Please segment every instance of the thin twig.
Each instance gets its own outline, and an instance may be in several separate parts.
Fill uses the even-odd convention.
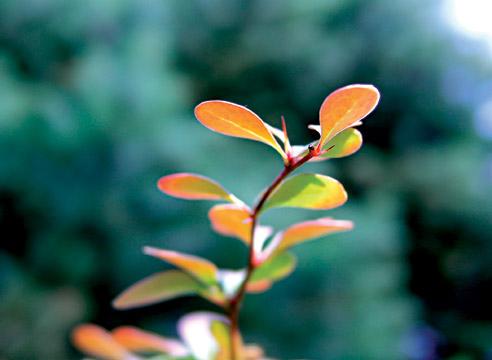
[[[234,296],[230,301],[229,306],[230,332],[230,352],[231,360],[242,360],[242,355],[240,355],[241,337],[239,327],[239,313],[242,302],[245,295],[248,283],[255,268],[257,266],[254,251],[254,237],[259,215],[266,201],[272,193],[289,174],[318,154],[317,150],[310,146],[308,154],[300,158],[291,160],[285,165],[283,170],[274,180],[269,187],[265,190],[253,209],[251,215],[251,230],[248,260],[246,274],[238,290]]]

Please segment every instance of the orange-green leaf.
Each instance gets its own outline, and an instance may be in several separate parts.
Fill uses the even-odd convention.
[[[321,155],[315,157],[310,160],[312,162],[327,160],[333,158],[340,158],[348,156],[358,151],[361,147],[363,142],[362,135],[357,129],[349,128],[341,132],[323,146]],[[304,156],[308,153],[309,149],[308,145],[304,146],[299,146],[297,145],[292,147],[292,156]],[[318,146],[319,141],[316,141],[310,144],[314,147]],[[314,128],[317,126],[310,125],[310,128]]]
[[[220,234],[227,236],[239,238],[240,239],[247,244],[249,244],[251,240],[251,219],[250,210],[243,206],[232,204],[219,204],[221,205],[216,205],[211,208],[208,214],[213,229]]]
[[[252,282],[248,282],[247,286],[246,288],[249,293],[261,293],[266,291],[272,287],[272,281],[266,280],[260,280],[258,281]]]
[[[279,186],[270,196],[264,204],[263,210],[276,207],[295,207],[311,209],[329,209],[337,207],[343,204],[347,199],[347,194],[341,183],[330,177],[318,174],[299,174],[288,179]]]
[[[353,154],[358,151],[361,147],[363,142],[362,134],[358,130],[353,128],[349,128],[344,130],[337,135],[323,146],[323,150],[328,150],[319,156],[314,158],[313,161],[317,161],[324,160],[332,158],[340,158],[348,156]]]
[[[217,267],[211,262],[202,258],[173,251],[165,250],[146,246],[148,247],[144,247],[144,253],[146,254],[160,259],[178,267],[206,284],[213,284],[217,282]]]
[[[165,176],[159,179],[158,184],[158,188],[163,192],[171,196],[191,200],[224,200],[233,202],[236,200],[234,196],[229,193],[218,183],[206,177],[200,175],[188,173],[177,173],[171,175]]]
[[[182,343],[176,340],[163,337],[159,335],[130,326],[122,326],[113,330],[112,333],[113,338],[121,345],[125,348],[131,351],[140,353],[141,352],[153,352],[167,354],[174,356],[184,356],[188,354],[188,351]]]
[[[160,272],[147,277],[128,288],[113,301],[113,306],[118,309],[128,309],[152,304],[178,297],[193,294],[197,294],[204,290],[203,285],[193,277],[179,270],[168,270],[170,271]]]
[[[325,143],[332,139],[336,135],[345,129],[356,125],[366,116],[373,111],[379,101],[380,95],[377,89],[371,85],[351,85],[339,89],[330,94],[324,101],[320,110],[320,117],[321,133],[320,146],[323,147]]]
[[[253,272],[250,279],[251,284],[255,284],[261,282],[263,286],[266,286],[265,281],[269,281],[271,282],[279,280],[289,275],[295,268],[297,262],[295,257],[292,253],[284,252],[274,256],[267,260],[256,269]],[[256,285],[250,285],[254,288]]]
[[[88,355],[97,357],[102,359],[113,360],[136,360],[137,358],[127,351],[124,347],[114,340],[110,333],[104,329],[96,325],[90,324],[84,324],[76,327],[72,333],[72,342],[77,348]]]
[[[274,252],[280,252],[300,243],[326,235],[337,232],[346,231],[353,228],[353,222],[346,220],[337,220],[327,217],[308,221],[295,224],[291,226],[281,233],[280,233],[277,241],[271,243],[275,244]]]
[[[199,104],[195,109],[195,116],[203,125],[211,130],[230,136],[244,138],[262,142],[272,147],[277,151],[285,158],[285,154],[265,124],[258,115],[247,108],[230,102],[216,100],[214,101],[206,101]]]
[[[186,344],[195,358],[198,360],[207,360],[214,359],[219,351],[219,347],[215,338],[212,333],[211,326],[214,321],[218,321],[223,323],[228,324],[228,320],[223,316],[218,314],[207,312],[195,312],[186,315],[179,320],[177,326],[180,337]]]

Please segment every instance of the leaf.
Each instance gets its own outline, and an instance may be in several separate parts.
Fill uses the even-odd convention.
[[[260,293],[264,292],[268,290],[272,287],[272,281],[266,280],[259,280],[261,281],[249,282],[248,283],[246,288],[248,293]]]
[[[110,333],[104,329],[96,325],[90,324],[82,324],[75,328],[72,333],[72,342],[78,349],[87,354],[100,358],[110,360],[135,360],[138,358],[127,351],[124,347],[114,340]]]
[[[379,101],[380,97],[379,91],[373,85],[360,85],[356,84],[347,86],[339,89],[330,94],[324,101],[320,109],[320,118],[321,132],[320,147],[324,147],[324,144],[330,140],[339,133],[345,129],[354,126],[374,110]]]
[[[211,324],[211,332],[215,339],[218,346],[218,350],[213,360],[230,360],[231,358],[230,353],[231,341],[228,324],[221,321],[214,320]]]
[[[285,154],[261,118],[253,112],[245,107],[230,102],[215,100],[213,101],[206,101],[199,104],[195,109],[195,116],[203,125],[213,131],[226,135],[236,137],[249,139],[262,142],[272,147],[285,158]]]
[[[221,185],[206,177],[200,175],[188,173],[178,173],[162,177],[158,180],[158,188],[163,192],[168,195],[179,198],[191,200],[224,200],[233,202],[237,200],[233,195],[227,192]]]
[[[345,129],[324,145],[322,151],[327,151],[321,153],[321,155],[315,157],[310,160],[310,162],[322,161],[334,158],[340,158],[348,156],[358,151],[361,147],[363,142],[362,135],[357,129],[349,128],[350,129]],[[297,156],[304,157],[309,151],[308,145],[304,146],[299,146],[297,145],[292,147],[292,156]],[[310,144],[315,147],[319,144],[318,140]],[[309,127],[315,128],[314,124]]]
[[[180,337],[185,343],[197,360],[208,360],[213,359],[219,351],[219,347],[215,338],[212,333],[211,326],[214,321],[218,321],[228,325],[228,321],[224,316],[209,312],[195,312],[186,315],[179,320],[177,326]]]
[[[337,135],[323,146],[323,149],[328,151],[321,155],[311,160],[314,161],[320,161],[332,158],[340,158],[345,157],[351,155],[356,152],[361,148],[363,142],[362,135],[358,130],[353,128],[349,128],[344,130]]]
[[[295,268],[297,262],[295,257],[292,253],[284,252],[270,258],[257,268],[253,272],[250,279],[251,284],[262,282],[262,286],[266,286],[265,281],[277,281],[289,275]],[[254,287],[256,285],[250,285]]]
[[[177,252],[145,246],[144,249],[144,253],[167,262],[178,267],[196,278],[206,284],[213,284],[217,283],[217,275],[218,269],[213,263],[205,259],[190,255],[184,254]]]
[[[189,352],[182,343],[174,339],[169,339],[153,333],[130,326],[122,326],[113,330],[112,333],[113,338],[121,345],[128,350],[136,352],[155,352],[173,355],[174,356],[183,356],[188,355]]]
[[[251,219],[250,210],[242,206],[231,204],[219,204],[221,205],[216,205],[211,208],[208,214],[212,227],[217,233],[227,236],[238,238],[248,245],[251,241]]]
[[[128,309],[152,304],[167,300],[181,296],[195,294],[199,293],[204,290],[203,285],[191,276],[179,270],[171,270],[160,272],[147,277],[131,286],[118,296],[113,302],[113,306],[118,309]]]
[[[287,179],[277,187],[266,201],[263,207],[262,211],[276,207],[295,207],[311,209],[329,209],[337,207],[346,202],[347,198],[346,192],[341,183],[330,177],[318,174],[300,174]]]
[[[275,252],[281,252],[286,250],[291,247],[300,243],[306,241],[337,232],[346,231],[353,228],[353,222],[346,220],[337,220],[327,217],[308,221],[295,224],[291,226],[281,233],[279,233],[271,243]]]

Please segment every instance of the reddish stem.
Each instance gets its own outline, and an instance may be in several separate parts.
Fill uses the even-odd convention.
[[[239,313],[242,302],[245,295],[248,283],[254,270],[257,265],[255,260],[254,245],[254,236],[258,218],[261,211],[266,201],[274,190],[278,187],[285,178],[296,169],[311,159],[319,154],[317,149],[310,147],[308,152],[305,156],[298,158],[290,159],[282,171],[274,180],[269,187],[265,190],[253,209],[251,215],[252,224],[249,248],[248,263],[245,277],[234,297],[229,301],[229,310],[231,346],[230,350],[231,360],[241,360],[243,355],[239,354],[241,345],[241,337],[239,327]]]

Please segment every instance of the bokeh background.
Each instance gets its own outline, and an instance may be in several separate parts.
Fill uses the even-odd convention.
[[[380,104],[361,129],[366,140],[363,149],[353,157],[305,166],[305,170],[323,172],[343,181],[351,198],[345,207],[329,212],[277,210],[264,218],[280,228],[292,221],[328,216],[355,220],[357,229],[296,248],[299,261],[297,272],[265,294],[248,297],[241,319],[246,341],[260,343],[271,357],[322,359],[492,359],[492,49],[484,17],[492,12],[489,1],[368,0],[250,0],[167,1],[151,0],[1,0],[0,13],[0,360],[50,359],[57,360],[81,358],[69,343],[69,331],[75,324],[91,320],[109,328],[129,323],[174,336],[176,319],[190,310],[215,308],[200,299],[185,298],[142,309],[120,312],[111,309],[110,300],[131,283],[166,266],[140,252],[145,244],[205,255],[224,267],[238,267],[245,262],[246,253],[240,242],[211,233],[206,215],[211,203],[174,200],[159,193],[155,184],[160,175],[189,170],[212,177],[250,203],[283,166],[273,150],[261,144],[217,135],[202,127],[193,117],[193,106],[206,99],[224,99],[247,105],[275,126],[284,114],[293,140],[302,145],[315,137],[305,126],[316,122],[320,103],[333,89],[352,83],[373,83],[383,93]]]

